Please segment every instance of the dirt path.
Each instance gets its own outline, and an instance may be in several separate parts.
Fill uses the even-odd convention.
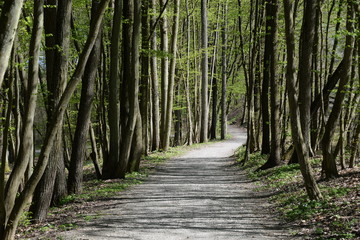
[[[142,184],[138,185],[123,193],[109,202],[108,210],[99,218],[63,235],[63,239],[124,239],[163,240],[202,239],[206,240],[217,239],[222,240],[243,239],[291,239],[281,225],[263,210],[267,207],[266,200],[267,195],[254,192],[254,185],[236,168],[232,166],[233,161],[230,157],[236,148],[246,142],[246,134],[239,129],[229,126],[229,132],[233,137],[232,139],[207,145],[190,151],[181,157],[171,160],[160,168]]]

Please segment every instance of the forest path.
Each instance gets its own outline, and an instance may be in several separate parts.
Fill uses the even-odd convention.
[[[230,125],[228,131],[232,138],[224,141],[212,143],[190,151],[180,157],[172,159],[162,166],[143,183],[123,192],[109,202],[108,209],[101,217],[62,235],[64,239],[102,239],[167,240],[200,239],[209,240],[216,239],[223,240],[242,239],[291,239],[282,225],[264,210],[268,205],[266,202],[267,194],[254,191],[255,186],[239,169],[233,166],[234,161],[231,157],[236,149],[246,141],[246,132],[236,127]]]

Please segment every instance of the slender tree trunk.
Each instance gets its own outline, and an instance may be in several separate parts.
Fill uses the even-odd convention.
[[[212,115],[211,119],[210,138],[211,139],[216,139],[217,121],[218,120],[217,116],[218,90],[217,76],[214,73],[212,81],[212,108],[211,115]],[[214,70],[216,73],[216,63],[214,63]]]
[[[148,13],[149,9],[149,4],[150,0],[143,0],[142,9],[142,42],[141,65],[141,72],[140,93],[141,99],[140,103],[140,107],[142,120],[142,128],[143,144],[146,155],[149,150],[149,136],[148,132],[149,114],[150,98],[148,94],[148,88],[150,87],[149,80],[149,53],[150,48],[148,34],[149,36],[149,27],[148,23],[149,15]]]
[[[39,0],[34,3],[34,21],[29,54],[31,57],[29,62],[28,81],[28,85],[26,94],[25,111],[19,154],[12,172],[7,182],[6,191],[6,200],[4,194],[4,179],[1,177],[0,188],[1,192],[0,196],[1,208],[4,211],[1,211],[0,218],[1,223],[0,236],[2,236],[4,228],[7,223],[7,219],[14,204],[18,189],[30,160],[32,156],[33,146],[33,127],[36,105],[37,95],[38,77],[39,63],[38,65],[43,27],[44,14],[43,10],[44,0]],[[4,165],[5,157],[3,153],[2,160],[1,176],[4,176],[5,167],[5,163]],[[3,138],[5,153],[7,149],[6,145],[8,140],[5,133]]]
[[[346,92],[345,93],[346,86],[350,78],[351,68],[354,43],[354,37],[351,35],[354,31],[354,3],[350,0],[348,1],[347,20],[346,28],[348,32],[346,39],[344,54],[344,74],[341,78],[338,87],[337,93],[335,99],[329,118],[326,124],[322,143],[323,159],[323,170],[325,174],[326,178],[331,178],[338,177],[338,172],[336,164],[336,160],[331,146],[336,126],[340,116],[342,104],[345,96]]]
[[[227,33],[226,35],[227,27],[227,17],[226,19],[227,13],[227,2],[225,2],[224,6],[224,10],[223,14],[224,20],[222,31],[222,71],[221,69],[222,75],[222,83],[221,104],[221,139],[225,139],[227,130],[226,131],[227,125],[227,117],[226,106],[226,102],[227,96],[226,98],[227,82]]]
[[[172,115],[174,95],[174,90],[175,74],[177,45],[179,18],[179,4],[180,4],[179,0],[175,0],[174,5],[173,21],[172,34],[170,52],[171,57],[170,62],[170,67],[168,83],[167,102],[165,118],[163,136],[162,149],[166,151],[168,149],[170,142],[170,137],[172,121]]]
[[[152,98],[153,110],[152,114],[153,118],[153,133],[152,150],[158,150],[160,145],[160,122],[159,99],[158,81],[157,64],[157,57],[153,53],[150,59],[151,74],[152,92]],[[156,52],[157,48],[157,38],[156,31],[154,31],[151,36],[150,42],[152,51]],[[155,26],[156,19],[155,14],[152,14],[150,22],[151,26]],[[155,11],[156,0],[151,0],[151,7],[152,11]]]
[[[167,54],[168,54],[168,24],[166,14],[166,10],[164,10],[163,15],[161,18],[160,27],[161,50],[161,51],[166,55],[161,58],[161,114],[160,133],[161,149],[165,148],[164,147],[163,145],[166,141],[163,139],[167,137],[165,131],[166,127],[166,119],[168,95],[168,91],[169,69],[169,62]],[[165,9],[166,0],[160,0],[160,7]]]
[[[7,224],[9,214],[13,206],[13,202],[15,200],[16,194],[23,179],[23,175],[26,169],[23,170],[23,174],[19,176],[19,167],[16,166],[20,164],[15,165],[9,180],[8,181],[5,191],[4,192],[5,178],[5,168],[7,160],[7,156],[9,145],[10,132],[11,122],[11,114],[13,95],[13,91],[12,87],[14,79],[13,77],[10,77],[9,83],[8,94],[7,92],[8,98],[8,102],[5,115],[5,122],[3,126],[3,131],[2,142],[3,140],[1,159],[1,180],[0,184],[1,189],[0,198],[1,199],[0,206],[0,228],[1,226],[0,233],[0,237],[3,236],[5,228]],[[7,201],[10,197],[13,201]],[[9,184],[11,188],[8,187]],[[26,166],[22,167],[25,168]]]
[[[310,139],[310,134],[311,112],[310,110],[312,98],[311,97],[312,92],[311,89],[312,84],[311,80],[312,62],[313,46],[315,42],[315,26],[317,14],[316,13],[318,5],[318,1],[306,0],[304,3],[304,12],[303,21],[300,39],[299,68],[298,78],[299,86],[299,99],[300,115],[303,135],[305,143],[308,147],[309,154],[312,153]]]
[[[208,111],[209,113],[208,106],[208,48],[208,33],[207,4],[207,0],[201,0],[201,22],[202,26],[201,31],[201,47],[202,51],[201,70],[201,77],[202,75],[201,82],[201,121],[200,138],[200,142],[208,142]]]
[[[0,88],[1,88],[8,65],[15,36],[23,4],[24,0],[5,0],[4,4],[2,8],[0,19],[1,24],[0,25]]]
[[[185,89],[187,109],[188,121],[188,134],[187,132],[188,140],[188,145],[192,145],[193,141],[193,131],[194,127],[193,125],[193,121],[190,97],[190,58],[191,38],[191,33],[190,18],[189,11],[188,0],[186,0],[186,9],[187,17],[186,21],[187,25],[186,34],[187,32],[187,44],[186,59],[187,59],[186,63],[187,65],[186,70],[186,74]]]

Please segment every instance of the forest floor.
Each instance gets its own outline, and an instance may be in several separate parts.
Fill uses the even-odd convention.
[[[322,156],[318,155],[311,159],[311,160],[318,183],[324,199],[317,201],[312,201],[308,199],[304,187],[302,178],[298,164],[289,165],[285,164],[280,166],[262,171],[255,171],[266,162],[268,156],[258,153],[252,154],[248,162],[241,166],[242,170],[246,171],[249,178],[257,182],[259,192],[265,189],[274,193],[268,200],[272,203],[271,207],[275,212],[280,213],[280,219],[297,226],[296,235],[302,239],[325,240],[343,240],[347,239],[360,240],[360,166],[359,161],[356,167],[343,169],[339,166],[339,177],[334,179],[324,180],[321,175]],[[238,162],[242,161],[245,148],[239,150]]]
[[[62,207],[52,209],[47,222],[36,225],[28,223],[24,220],[18,237],[22,239],[142,239],[150,240],[203,239],[222,239],[226,240],[237,239],[295,239],[291,226],[278,220],[268,201],[272,193],[265,190],[257,191],[258,186],[246,176],[245,171],[240,171],[234,162],[233,153],[247,140],[245,131],[233,126],[229,126],[229,133],[232,137],[226,140],[202,145],[170,160],[154,165],[154,161],[144,161],[143,167],[147,173],[141,173],[128,176],[128,180],[92,181],[86,185],[82,196],[71,196],[65,200]],[[90,194],[89,188],[98,189],[98,194]],[[148,175],[149,169],[155,169]]]

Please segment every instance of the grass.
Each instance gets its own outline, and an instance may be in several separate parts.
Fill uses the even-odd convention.
[[[262,171],[254,171],[266,162],[267,157],[259,153],[255,153],[250,156],[249,161],[245,163],[242,167],[250,178],[258,182],[260,186],[257,190],[264,190],[274,192],[273,196],[269,200],[280,213],[283,219],[287,222],[299,225],[302,228],[297,233],[310,239],[360,239],[360,221],[360,201],[358,195],[360,191],[359,182],[359,169],[352,174],[346,174],[342,177],[328,181],[319,181],[319,186],[324,197],[322,201],[313,201],[309,200],[304,189],[302,176],[298,164],[284,165],[266,170]],[[320,172],[321,164],[321,158],[312,159],[312,164],[315,168],[315,172]],[[243,159],[245,148],[238,149],[238,160],[239,162]]]

